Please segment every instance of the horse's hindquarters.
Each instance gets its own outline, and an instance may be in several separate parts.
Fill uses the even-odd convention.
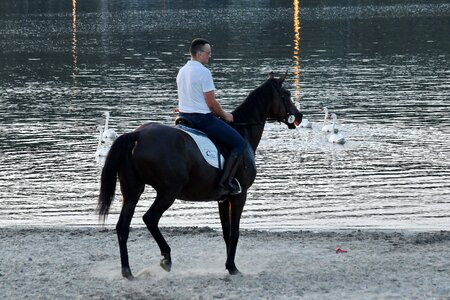
[[[172,127],[155,123],[152,123],[140,128],[137,141],[133,150],[131,158],[136,172],[144,183],[150,185],[155,188],[157,192],[166,190],[177,191],[177,198],[192,201],[204,201],[217,199],[217,187],[220,171],[207,163],[199,151],[197,146],[190,136],[183,132]]]

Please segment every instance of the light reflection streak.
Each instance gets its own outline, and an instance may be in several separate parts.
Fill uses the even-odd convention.
[[[293,42],[294,46],[293,52],[294,68],[294,98],[296,101],[299,100],[300,94],[300,60],[299,56],[300,50],[300,30],[299,7],[299,0],[293,0],[294,19],[293,17],[294,38]]]
[[[77,85],[76,76],[77,72],[78,74],[77,61],[77,35],[76,20],[77,22],[76,15],[76,0],[72,0],[72,86],[74,93]]]

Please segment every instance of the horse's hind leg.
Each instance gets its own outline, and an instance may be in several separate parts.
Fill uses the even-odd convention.
[[[161,254],[163,257],[160,264],[163,269],[169,272],[171,269],[172,262],[171,261],[171,250],[169,246],[163,236],[158,227],[159,221],[164,212],[174,203],[176,195],[173,191],[169,192],[157,192],[156,198],[154,202],[150,208],[146,213],[143,218],[144,222],[160,248]]]
[[[133,279],[133,277],[129,264],[127,245],[127,241],[129,236],[130,225],[138,200],[144,189],[144,184],[137,186],[133,190],[126,189],[122,184],[123,204],[119,219],[116,226],[116,230],[118,238],[121,260],[122,272],[122,276],[128,279]]]

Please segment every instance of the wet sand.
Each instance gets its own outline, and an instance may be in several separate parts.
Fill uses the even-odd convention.
[[[2,299],[337,299],[450,299],[450,232],[396,232],[362,231],[318,232],[303,231],[293,232],[242,231],[236,257],[236,263],[242,274],[230,277],[225,269],[225,248],[220,232],[207,228],[162,228],[163,232],[172,248],[173,265],[171,273],[166,272],[159,267],[160,254],[155,241],[144,228],[134,228],[130,234],[129,244],[130,264],[136,280],[129,281],[121,277],[119,252],[115,231],[109,228],[0,228],[0,293]],[[348,252],[336,253],[336,247]]]

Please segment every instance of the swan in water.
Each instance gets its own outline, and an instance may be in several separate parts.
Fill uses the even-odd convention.
[[[118,136],[118,135],[113,128],[108,128],[109,122],[110,114],[108,111],[104,112],[104,113],[106,117],[104,129],[102,135],[102,137],[105,142],[112,143]]]
[[[302,120],[299,126],[303,128],[312,128],[312,122],[311,122],[306,118],[302,118]]]
[[[338,130],[332,125],[334,124],[327,124],[330,117],[329,111],[328,111],[327,107],[322,107],[322,109],[321,109],[324,113],[324,124],[322,128],[322,131],[325,132],[335,132],[335,130]]]
[[[96,152],[96,156],[99,157],[106,157],[110,149],[110,147],[114,141],[118,136],[114,129],[110,128],[109,127],[109,123],[110,113],[107,111],[104,113],[106,117],[104,128],[102,130],[102,126],[98,126],[99,132],[98,144]]]
[[[103,131],[101,126],[98,127],[99,131],[98,146],[97,145],[96,156],[99,157],[105,157],[108,153],[110,149],[111,148],[104,143],[102,138],[103,136]]]
[[[344,136],[336,131],[335,125],[337,118],[336,114],[332,113],[331,115],[333,120],[332,127],[332,133],[329,137],[328,140],[330,143],[339,144],[344,144],[346,141]]]

